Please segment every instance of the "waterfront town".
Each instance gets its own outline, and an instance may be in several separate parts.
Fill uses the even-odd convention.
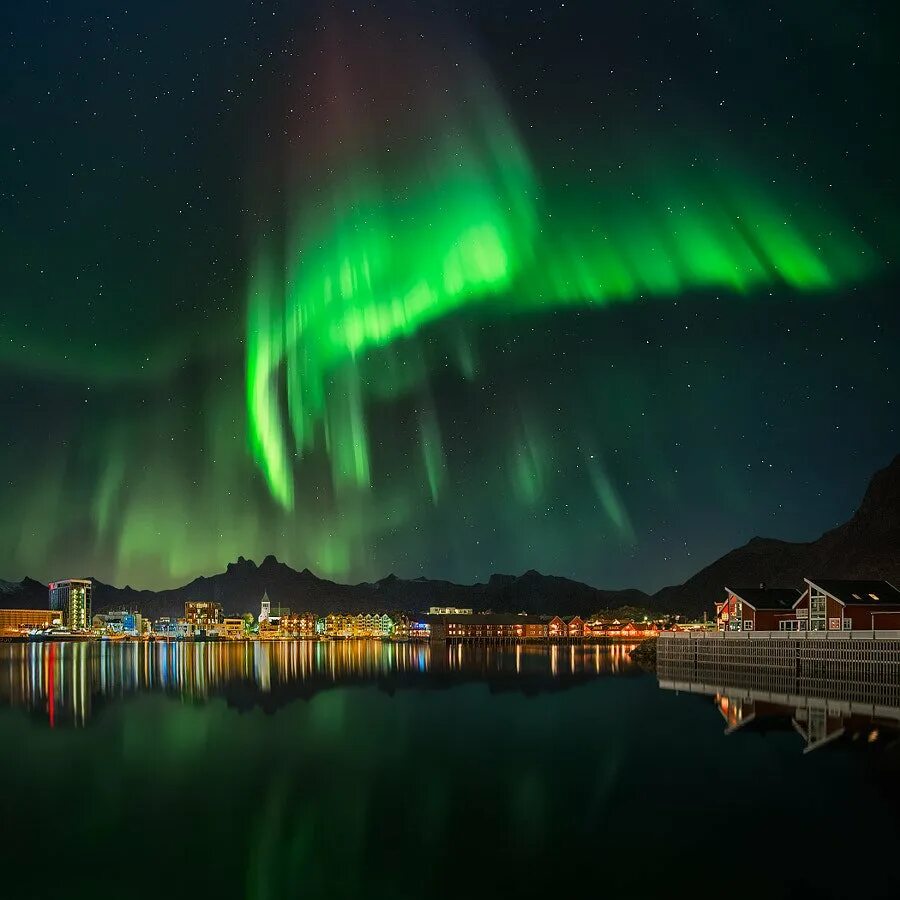
[[[270,641],[302,639],[323,641],[357,639],[478,641],[577,641],[618,638],[633,640],[656,636],[662,630],[674,626],[673,618],[651,620],[646,615],[639,620],[604,617],[478,613],[469,608],[431,606],[425,613],[410,613],[406,611],[315,614],[273,605],[266,593],[259,602],[258,614],[250,611],[237,616],[224,612],[221,604],[210,600],[186,601],[183,616],[151,619],[135,609],[92,613],[92,583],[86,579],[66,579],[49,584],[48,608],[35,610],[21,609],[0,609],[0,637],[9,640],[251,640]]]
[[[502,614],[463,608],[433,606],[421,614],[402,611],[317,614],[273,605],[266,593],[260,598],[258,613],[229,614],[214,600],[185,601],[183,616],[150,618],[135,609],[92,613],[92,582],[87,579],[67,579],[49,584],[48,609],[0,609],[0,637],[9,640],[294,640],[336,640],[359,639],[469,641],[577,641],[618,638],[640,640],[666,634],[795,634],[801,632],[900,632],[900,590],[885,580],[806,579],[800,588],[736,588],[724,587],[725,598],[715,605],[715,618],[693,623],[681,622],[678,617],[621,621],[608,616]]]

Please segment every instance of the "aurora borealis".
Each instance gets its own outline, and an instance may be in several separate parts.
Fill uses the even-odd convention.
[[[869,474],[897,451],[896,104],[890,101],[891,42],[880,5],[849,11],[837,2],[761,11],[752,4],[557,4],[384,2],[362,10],[342,1],[267,8],[236,1],[157,13],[78,3],[12,12],[2,70],[13,86],[1,101],[11,134],[3,146],[2,245],[7,274],[0,330],[4,423],[0,577],[87,575],[151,587],[180,583],[240,556],[269,554],[342,581],[423,575],[466,581],[534,567],[607,586],[655,587],[678,580],[756,533],[806,540],[847,517]]]

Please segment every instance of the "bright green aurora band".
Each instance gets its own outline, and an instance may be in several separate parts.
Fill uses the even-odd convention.
[[[368,401],[418,390],[428,379],[415,337],[439,321],[477,313],[493,319],[574,304],[593,305],[680,296],[693,290],[723,292],[722,300],[779,284],[804,292],[823,291],[863,279],[876,264],[872,255],[851,229],[797,192],[759,176],[725,152],[689,155],[670,149],[644,161],[641,184],[598,166],[596,176],[589,167],[580,184],[545,186],[498,95],[483,79],[470,81],[453,103],[425,95],[413,153],[393,153],[356,122],[355,141],[336,141],[316,191],[296,189],[295,206],[279,230],[260,239],[248,288],[247,345],[247,399],[251,449],[275,499],[287,510],[294,508],[299,458],[324,445],[337,494],[370,489],[373,475],[366,416]],[[421,476],[433,501],[439,497],[443,466],[441,436],[434,411],[425,403],[420,422]],[[474,367],[463,326],[453,325],[454,356],[463,375],[473,377]],[[519,452],[515,481],[526,495],[534,478],[526,458]],[[612,498],[606,509],[622,528],[623,513]]]

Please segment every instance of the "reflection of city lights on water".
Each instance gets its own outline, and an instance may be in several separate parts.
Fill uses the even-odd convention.
[[[298,640],[289,642],[131,643],[45,643],[0,645],[0,704],[29,709],[42,715],[52,727],[60,723],[83,725],[91,715],[94,704],[140,693],[162,693],[192,703],[227,694],[230,688],[245,686],[261,696],[277,694],[289,700],[291,693],[306,696],[335,685],[394,681],[413,684],[443,679],[509,679],[512,685],[545,681],[549,683],[617,673],[631,665],[627,655],[633,645],[578,645],[516,644],[504,646],[465,644],[398,643],[367,640],[320,642]],[[568,659],[560,665],[563,652]]]

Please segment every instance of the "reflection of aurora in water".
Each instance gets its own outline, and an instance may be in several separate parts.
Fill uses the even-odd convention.
[[[195,664],[170,666],[204,701],[180,703],[161,693],[135,690],[119,701],[119,680],[137,684],[158,668],[158,648],[109,647],[105,694],[93,693],[89,728],[47,728],[45,709],[32,716],[0,703],[0,812],[4,817],[4,886],[10,896],[94,898],[110,884],[126,884],[129,900],[204,895],[247,900],[370,898],[374,900],[576,896],[599,886],[613,897],[708,896],[721,893],[721,881],[698,893],[697,867],[685,864],[738,820],[753,833],[767,833],[773,822],[803,820],[792,850],[808,859],[825,844],[836,820],[861,816],[870,827],[848,830],[843,849],[855,858],[889,854],[898,841],[896,755],[885,740],[857,747],[865,753],[824,752],[802,759],[794,731],[723,737],[723,722],[712,701],[660,691],[653,676],[592,677],[587,653],[583,679],[562,677],[572,648],[560,648],[561,675],[551,677],[546,656],[540,668],[545,686],[578,684],[567,690],[497,690],[491,674],[446,681],[450,690],[423,690],[433,675],[404,679],[411,689],[391,691],[339,681],[306,702],[240,703],[241,695],[212,687],[214,666],[206,662],[202,680],[195,663],[218,648],[179,647]],[[748,868],[728,891],[738,899],[796,897],[796,858]],[[859,868],[811,866],[804,870],[804,896],[852,897]],[[41,670],[49,648],[4,647],[2,673]],[[891,866],[873,866],[866,876],[869,897],[896,897],[897,874]],[[256,683],[255,664],[226,646],[239,683]],[[252,689],[258,697],[278,699],[279,666],[270,647],[270,690]],[[49,823],[66,829],[48,861],[45,837]],[[34,666],[8,666],[8,650],[33,655]],[[101,648],[68,646],[63,652],[93,661]],[[338,651],[367,659],[383,655],[374,647]],[[100,677],[93,662],[86,662],[83,684]],[[135,854],[125,849],[138,847],[148,866],[135,872]],[[414,661],[416,648],[395,648]],[[647,861],[636,875],[634,857]]]
[[[294,507],[295,461],[319,445],[327,450],[337,494],[368,489],[374,480],[366,411],[371,399],[426,391],[431,367],[449,359],[468,378],[477,370],[466,329],[456,318],[449,331],[434,326],[446,318],[479,311],[494,321],[537,309],[672,297],[691,291],[722,291],[736,296],[777,286],[804,292],[831,290],[867,277],[878,265],[851,227],[788,183],[774,184],[735,154],[697,136],[689,154],[674,146],[606,174],[571,174],[567,184],[543,183],[488,76],[465,49],[431,66],[428,79],[414,78],[430,53],[427,45],[407,55],[385,38],[382,45],[329,47],[333,70],[301,131],[326,148],[306,155],[286,213],[267,220],[276,233],[261,237],[248,292],[247,391],[251,443],[274,496],[286,508]],[[434,501],[439,495],[444,463],[436,413],[428,400],[418,405],[421,477]],[[624,531],[624,517],[613,498],[608,503],[611,521]],[[534,490],[526,459],[520,490]],[[404,109],[397,110],[399,84],[414,85],[402,93]],[[372,74],[391,68],[392,76],[381,83]],[[600,496],[613,494],[601,475]],[[432,325],[425,344],[417,336]]]
[[[340,686],[376,684],[389,691],[406,687],[446,687],[477,679],[495,687],[528,693],[574,685],[592,677],[635,670],[627,654],[633,645],[518,645],[513,648],[472,647],[369,641],[323,642],[289,642],[191,643],[171,642],[110,644],[91,642],[19,644],[0,644],[0,705],[24,707],[42,714],[52,724],[86,724],[96,702],[106,703],[132,695],[157,691],[189,701],[203,701],[222,695],[236,706],[273,709],[299,698],[308,699],[323,690]]]

